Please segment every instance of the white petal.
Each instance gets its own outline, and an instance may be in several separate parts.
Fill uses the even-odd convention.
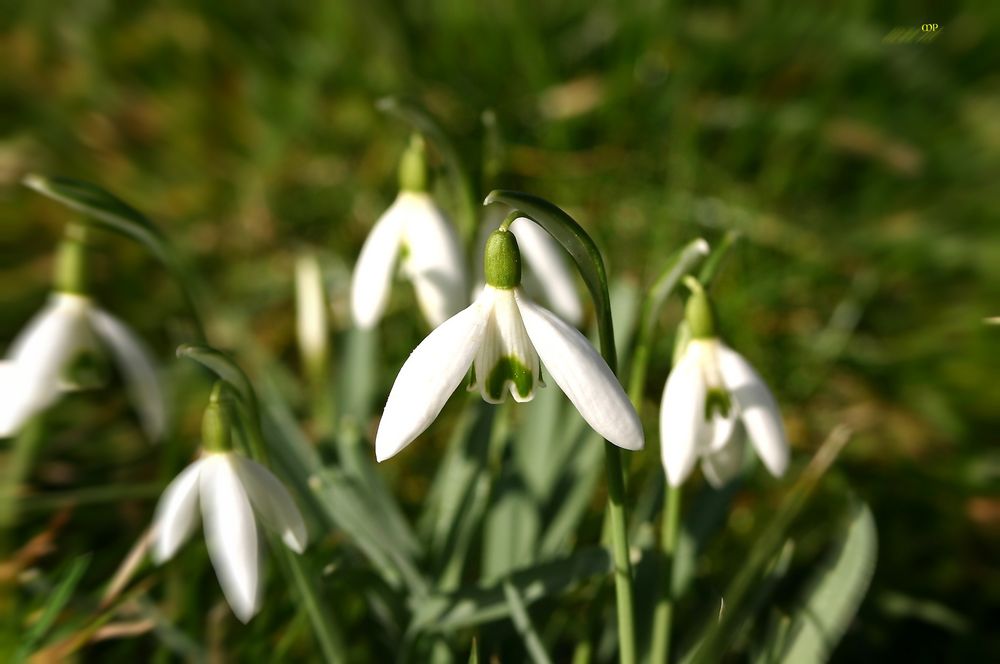
[[[732,479],[737,476],[742,468],[745,449],[745,436],[737,433],[728,444],[720,449],[702,456],[702,471],[709,484],[718,490]]]
[[[565,254],[548,233],[532,220],[523,217],[515,220],[510,227],[517,239],[520,251],[532,273],[536,277],[549,305],[559,317],[574,326],[580,325],[583,317],[581,301],[572,274],[567,266]]]
[[[787,468],[789,453],[789,448],[779,408],[773,395],[763,380],[743,357],[728,347],[720,344],[719,349],[720,368],[727,387],[739,407],[744,428],[759,456],[772,475],[781,476]]]
[[[711,434],[706,440],[702,441],[704,445],[701,451],[704,455],[719,451],[730,442],[737,430],[737,426],[739,422],[739,410],[734,401],[731,406],[728,416],[724,417],[718,412],[714,413],[710,423],[708,423]]]
[[[696,347],[695,352],[686,351],[668,376],[661,402],[660,417],[660,435],[661,457],[670,486],[680,486],[690,473],[699,454],[701,443],[706,437],[708,430],[704,416],[704,407],[706,395],[706,386],[701,368],[699,353]]]
[[[231,453],[209,455],[204,459],[200,480],[201,505],[209,554],[225,596],[235,615],[245,624],[259,608],[258,578],[258,546],[256,528],[250,503],[231,459]]]
[[[165,432],[167,418],[164,394],[157,373],[155,362],[144,343],[123,323],[111,315],[94,307],[90,312],[90,320],[94,330],[111,352],[126,383],[126,387],[148,436],[153,440],[159,440]]]
[[[1,435],[12,435],[29,418],[52,404],[61,393],[60,376],[70,359],[91,341],[87,324],[87,313],[90,308],[89,300],[80,296],[56,293],[46,305],[28,324],[11,345],[7,358],[16,365],[16,371],[7,370],[7,379],[16,374],[18,382],[11,397],[0,402],[2,430]]]
[[[190,536],[197,522],[197,510],[201,464],[205,461],[200,459],[189,465],[167,486],[158,503],[153,523],[153,538],[152,556],[155,563],[160,564],[171,558]]]
[[[402,192],[397,200],[399,205],[405,206],[404,229],[404,241],[409,251],[404,267],[415,288],[418,303],[425,317],[432,326],[436,327],[466,306],[467,298],[465,271],[460,243],[455,231],[428,194],[417,192]]]
[[[301,554],[307,545],[307,530],[302,516],[293,499],[283,484],[265,467],[249,459],[235,456],[231,459],[235,465],[252,504],[265,526],[280,534],[286,545],[295,552]]]
[[[370,328],[376,324],[382,315],[388,300],[393,276],[396,257],[399,252],[405,218],[400,214],[399,197],[395,202],[387,209],[375,224],[365,241],[354,269],[351,288],[351,309],[353,318],[356,325],[363,328]]]
[[[493,291],[494,304],[486,325],[483,342],[480,346],[474,361],[476,383],[484,400],[490,403],[499,403],[503,401],[504,391],[508,390],[517,402],[526,402],[533,399],[535,385],[540,382],[541,375],[538,355],[526,332],[513,290],[502,290],[485,286]],[[529,376],[500,375],[494,377],[494,371],[498,370],[525,371]],[[515,384],[515,378],[521,378],[529,381],[524,392]],[[518,366],[510,366],[513,360]]]
[[[515,294],[526,330],[549,374],[592,428],[610,442],[625,449],[641,450],[645,441],[639,418],[618,380],[605,362],[582,334],[545,309],[531,302],[516,288]]]
[[[492,307],[493,289],[485,289],[480,297],[471,305],[448,320],[429,334],[414,350],[401,368],[388,397],[376,436],[376,458],[380,462],[395,455],[422,433],[438,415],[452,393],[464,378],[483,339],[486,322]]]
[[[9,360],[0,361],[0,439],[14,436],[31,416],[47,405],[43,400],[30,400],[24,388],[25,382],[19,364]]]

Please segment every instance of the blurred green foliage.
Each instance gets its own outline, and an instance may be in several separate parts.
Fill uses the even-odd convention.
[[[348,272],[372,222],[394,196],[396,163],[408,130],[374,108],[384,94],[414,98],[442,122],[485,193],[494,186],[535,192],[569,209],[603,246],[612,278],[645,287],[671,252],[699,234],[715,243],[728,228],[744,234],[713,287],[726,334],[776,387],[797,457],[803,458],[835,424],[847,423],[857,434],[833,473],[869,502],[879,530],[879,560],[870,592],[835,659],[893,656],[918,661],[986,661],[1000,658],[995,626],[1000,596],[1000,452],[996,446],[1000,329],[982,320],[1000,314],[1000,222],[996,211],[1000,168],[1000,5],[981,1],[937,9],[929,3],[855,1],[820,7],[778,2],[715,3],[431,0],[423,2],[61,2],[8,0],[0,17],[0,300],[0,337],[6,344],[42,302],[49,287],[53,248],[72,213],[17,184],[30,171],[71,176],[101,184],[151,216],[194,262],[212,289],[219,334],[231,348],[263,347],[295,368],[291,275],[296,250],[320,247],[329,266],[336,326],[345,329]],[[56,547],[37,564],[96,593],[148,523],[157,492],[194,450],[202,385],[170,359],[184,323],[183,301],[167,275],[135,245],[107,235],[96,243],[94,294],[155,345],[176,385],[179,445],[147,448],[118,389],[70,399],[46,422],[16,529],[3,536],[5,556],[45,530]],[[751,495],[738,496],[724,534],[708,549],[701,581],[716,594],[755,531],[781,485],[758,476]],[[413,514],[426,494],[441,446],[423,440],[423,450],[381,470]],[[280,619],[266,612],[243,632],[211,618],[200,637],[216,651],[238,635],[241,656],[272,654],[270,635]],[[400,294],[382,327],[383,364],[396,368],[425,330]],[[652,432],[672,342],[663,334],[647,379],[645,420]],[[208,615],[215,581],[203,562],[197,568],[207,591],[181,603],[189,628]],[[91,645],[91,655],[134,655],[153,647],[149,637]],[[887,44],[890,31],[929,22],[942,26],[933,39]],[[177,598],[191,579],[167,568],[165,594]],[[645,453],[632,468],[643,479],[659,471],[656,454]],[[394,373],[386,369],[370,388],[376,403],[386,394]],[[483,112],[495,113],[497,134],[484,130]],[[680,634],[701,617],[679,615]],[[86,570],[73,560],[94,551]],[[354,596],[342,612],[363,610]],[[187,636],[170,633],[182,652]],[[187,550],[180,564],[202,554]]]

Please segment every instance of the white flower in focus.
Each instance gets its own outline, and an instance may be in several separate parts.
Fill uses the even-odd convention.
[[[541,381],[541,363],[587,423],[608,441],[628,450],[642,449],[644,440],[640,420],[613,372],[581,333],[526,297],[520,287],[520,260],[514,235],[502,229],[491,234],[486,253],[486,285],[474,303],[446,321],[419,344],[402,367],[391,390],[376,435],[376,457],[380,462],[397,454],[427,428],[472,367],[475,385],[487,402],[501,402],[508,390],[517,402],[533,399],[535,385]]]
[[[154,440],[162,436],[166,422],[164,399],[153,360],[142,342],[119,320],[95,306],[87,296],[56,291],[49,302],[28,324],[11,345],[6,358],[0,364],[0,437],[12,436],[33,416],[50,406],[64,392],[80,388],[72,376],[72,364],[82,357],[101,353],[102,348],[106,348],[114,358],[147,433]]]
[[[254,514],[258,516],[265,527],[279,534],[287,547],[301,554],[307,545],[307,532],[302,516],[289,493],[277,478],[265,467],[232,451],[205,452],[201,458],[190,465],[168,485],[157,506],[153,527],[153,558],[157,565],[169,560],[191,535],[197,525],[199,503],[209,555],[225,596],[235,615],[245,624],[259,610],[260,600],[257,529]]]
[[[741,470],[747,435],[764,464],[773,476],[782,476],[788,464],[789,448],[780,413],[775,398],[761,377],[743,357],[715,337],[711,311],[705,295],[696,291],[689,300],[688,319],[694,338],[688,341],[679,360],[667,379],[661,403],[660,426],[662,460],[670,485],[679,487],[691,472],[696,460],[701,459],[703,473],[711,485],[721,487]]]
[[[351,309],[355,324],[362,328],[370,328],[377,324],[386,307],[397,263],[401,255],[400,272],[413,283],[420,310],[432,326],[438,326],[462,308],[467,303],[465,270],[459,240],[455,231],[426,190],[426,169],[423,158],[423,141],[415,140],[404,155],[401,164],[401,190],[392,204],[376,222],[363,246],[353,274],[351,289]]]
[[[523,288],[531,297],[540,296],[560,318],[577,327],[582,323],[583,317],[582,305],[572,273],[567,266],[565,253],[545,230],[531,219],[519,216],[508,227],[517,240],[520,251],[528,268],[523,275]],[[496,225],[491,218],[497,211],[489,211],[483,224],[480,246],[484,246],[486,240]],[[485,253],[480,252],[478,263],[482,265]]]

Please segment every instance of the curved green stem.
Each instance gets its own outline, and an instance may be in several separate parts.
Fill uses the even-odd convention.
[[[657,601],[654,612],[652,637],[651,662],[669,663],[671,642],[671,628],[674,604],[673,589],[673,576],[674,560],[680,528],[680,510],[681,492],[680,487],[668,486],[661,530],[661,593]]]
[[[617,374],[617,359],[607,277],[603,258],[596,245],[583,228],[562,209],[542,198],[521,192],[495,190],[487,196],[484,204],[501,202],[536,222],[558,241],[573,259],[591,294],[596,309],[601,354],[611,370]],[[608,508],[611,525],[619,639],[619,657],[621,664],[632,664],[636,661],[634,600],[625,508],[626,477],[621,450],[606,440],[605,448],[608,494]]]

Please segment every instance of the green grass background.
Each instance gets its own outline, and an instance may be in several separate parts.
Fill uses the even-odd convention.
[[[871,591],[837,655],[842,661],[892,656],[919,661],[986,661],[1000,656],[995,628],[1000,596],[1000,455],[998,451],[1000,331],[982,320],[1000,314],[1000,54],[997,3],[705,3],[455,0],[304,3],[7,1],[0,15],[0,339],[5,345],[46,297],[53,247],[71,213],[17,184],[27,171],[66,175],[97,182],[152,216],[188,255],[207,280],[231,347],[250,337],[295,368],[290,276],[296,250],[319,247],[330,269],[336,326],[347,326],[346,277],[368,230],[395,193],[395,165],[409,134],[404,126],[374,109],[383,94],[411,98],[427,108],[454,137],[469,169],[482,174],[483,111],[496,113],[503,168],[477,194],[496,186],[538,193],[569,210],[604,248],[612,277],[647,285],[673,250],[699,234],[714,242],[729,228],[744,233],[714,288],[726,333],[773,384],[785,413],[796,458],[803,459],[834,424],[847,423],[857,433],[834,472],[871,504],[879,528],[880,556]],[[5,535],[6,555],[65,515],[54,550],[37,563],[48,571],[92,550],[81,588],[98,588],[148,522],[159,489],[194,448],[201,393],[178,387],[179,448],[171,453],[147,448],[116,389],[96,399],[76,396],[54,413],[31,472],[18,526]],[[96,240],[93,290],[101,302],[137,328],[169,366],[184,312],[174,285],[140,248],[104,235]],[[730,549],[711,551],[710,568],[732,570],[778,484],[756,476],[754,510],[738,503],[728,520]],[[385,367],[397,366],[425,331],[402,288],[383,324]],[[432,444],[386,472],[412,510],[426,489],[439,447]],[[646,391],[645,423],[653,431],[678,308],[666,312]],[[888,44],[891,30],[939,23],[934,39]],[[141,646],[109,641],[89,653],[126,653]],[[377,379],[376,394],[385,395],[394,375],[388,367]],[[654,472],[657,456],[646,453],[634,472]]]

